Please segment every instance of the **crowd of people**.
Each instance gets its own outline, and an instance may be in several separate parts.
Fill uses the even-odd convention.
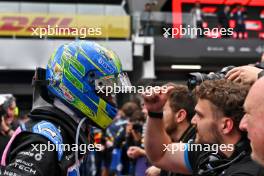
[[[188,29],[188,25],[196,29],[201,29],[201,31],[205,31],[205,28],[209,28],[213,34],[212,28],[216,29],[217,28],[221,31],[232,31],[232,33],[228,32],[228,33],[225,32],[219,33],[218,38],[227,38],[244,39],[248,38],[248,35],[246,29],[247,12],[246,7],[239,3],[231,5],[225,5],[222,7],[218,7],[217,11],[213,12],[216,17],[216,21],[213,28],[211,22],[212,22],[210,18],[206,18],[212,16],[203,11],[202,5],[198,0],[189,12],[185,12],[192,18],[185,18],[184,14],[179,13],[174,16],[179,16],[178,19],[182,14],[183,18],[183,22],[182,26]],[[141,34],[145,36],[153,36],[161,33],[158,29],[164,27],[172,27],[173,24],[165,24],[164,21],[159,21],[159,19],[155,18],[155,14],[159,14],[158,13],[155,8],[157,4],[153,3],[146,3],[144,7],[144,11],[142,13],[140,17],[140,26]],[[196,38],[208,37],[212,37],[212,34],[208,33],[201,32],[197,32],[195,35]],[[167,15],[165,11],[164,13],[165,17]]]
[[[124,104],[119,111],[117,116],[112,124],[107,128],[105,132],[97,130],[94,141],[101,141],[104,149],[90,156],[95,158],[94,163],[96,172],[92,172],[101,175],[143,175],[154,175],[152,173],[164,175],[168,174],[166,170],[162,170],[154,166],[148,161],[144,147],[147,113],[145,106],[140,104],[139,101],[132,101]],[[164,107],[164,123],[166,131],[174,142],[180,141],[184,142],[193,141],[195,136],[195,130],[191,124],[191,119],[194,114],[194,97],[189,94],[188,86],[169,83],[166,85],[172,86],[174,89]],[[96,137],[100,135],[100,140]]]
[[[217,80],[209,80],[205,81],[200,85],[195,88],[194,93],[196,97],[195,115],[192,118],[191,123],[195,126],[196,132],[195,142],[189,145],[182,143],[173,142],[168,135],[161,120],[164,115],[162,111],[170,94],[157,94],[150,97],[144,97],[149,116],[146,133],[146,153],[152,163],[161,168],[172,171],[176,173],[181,173],[191,175],[263,175],[263,155],[261,155],[261,143],[263,141],[260,136],[261,130],[259,121],[255,118],[261,118],[262,106],[263,98],[260,87],[263,83],[264,79],[256,80],[263,76],[263,69],[252,66],[241,66],[231,70],[225,75],[225,79]],[[215,155],[211,150],[191,150],[195,144],[211,144],[226,145],[230,144],[234,145],[233,150],[225,150],[219,149]],[[185,148],[185,150],[173,150],[176,148]],[[167,150],[163,150],[165,144],[168,147]],[[250,88],[255,81],[256,83]]]
[[[245,101],[251,86],[255,81],[264,83],[263,78],[258,81],[264,74],[263,68],[250,65],[232,68],[223,79],[217,80],[209,80],[205,81],[199,85],[192,91],[185,85],[170,83],[164,84],[168,87],[168,91],[165,95],[161,93],[150,96],[143,96],[143,100],[133,101],[125,103],[119,110],[112,124],[104,131],[99,129],[95,130],[94,141],[100,143],[104,146],[102,151],[90,154],[90,161],[92,167],[88,167],[90,175],[101,175],[105,176],[112,175],[160,176],[195,175],[253,175],[257,176],[264,175],[264,170],[259,163],[263,162],[263,158],[259,158],[259,155],[252,153],[252,149],[250,145],[250,141],[254,142],[258,146],[254,151],[262,153],[261,147],[262,137],[260,134],[254,136],[257,129],[261,131],[259,123],[255,123],[256,127],[249,137],[246,132],[248,128],[254,129],[253,119],[248,118],[247,111],[252,111],[252,104],[246,105]],[[203,147],[200,151],[182,150],[173,150],[176,148],[180,148],[189,143],[189,148],[196,144],[223,145],[227,146],[232,143],[233,148],[229,151],[222,150],[217,147],[217,154],[215,150],[203,151]],[[257,163],[251,159],[251,156],[258,161]],[[261,104],[261,99],[256,103]],[[95,159],[91,163],[91,158]]]
[[[231,9],[230,5],[226,5],[218,10],[217,13],[216,12],[219,27],[228,30],[229,28],[233,28],[230,24],[230,20],[234,20],[234,34],[233,36],[227,35],[223,35],[220,37],[224,38],[228,38],[230,37],[238,39],[243,39],[247,38],[245,21],[247,17],[247,15],[246,8],[241,4],[236,4],[237,5],[235,7]],[[193,18],[197,28],[201,28],[201,30],[204,26],[203,24],[205,21],[205,14],[202,10],[201,8],[201,4],[198,2],[196,2],[195,6],[191,11]],[[204,37],[203,35],[199,35],[198,37]]]

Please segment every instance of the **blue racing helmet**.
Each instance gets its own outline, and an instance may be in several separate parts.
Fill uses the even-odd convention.
[[[102,46],[94,42],[80,41],[70,43],[60,46],[52,55],[48,63],[46,71],[46,78],[49,82],[47,87],[50,95],[58,98],[63,102],[71,109],[79,114],[88,118],[98,126],[102,128],[106,128],[111,123],[117,112],[116,106],[113,102],[112,94],[106,94],[98,91],[98,86],[104,87],[109,86],[129,86],[130,82],[126,73],[122,72],[122,65],[117,55],[113,51]],[[106,90],[105,88],[100,90]]]

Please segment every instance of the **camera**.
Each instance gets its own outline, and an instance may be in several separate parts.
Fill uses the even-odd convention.
[[[189,74],[189,78],[187,82],[187,85],[190,90],[192,90],[198,85],[202,83],[203,81],[208,80],[214,80],[221,79],[225,78],[226,73],[232,69],[236,67],[234,66],[229,66],[222,68],[219,72],[206,74],[204,73],[197,72],[193,72]]]

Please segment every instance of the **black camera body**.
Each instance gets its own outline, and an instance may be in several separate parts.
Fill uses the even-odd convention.
[[[203,81],[208,80],[216,80],[225,78],[226,73],[232,69],[236,67],[234,66],[228,66],[223,68],[219,71],[220,72],[206,74],[204,73],[197,72],[193,72],[189,74],[189,78],[187,82],[187,85],[190,90],[192,90],[198,85],[202,83]]]

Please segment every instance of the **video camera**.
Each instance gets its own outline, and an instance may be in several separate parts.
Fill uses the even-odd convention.
[[[193,72],[189,74],[189,78],[187,82],[187,87],[188,85],[189,90],[193,90],[196,86],[200,84],[206,80],[214,80],[221,79],[225,78],[226,73],[232,69],[236,67],[234,66],[229,66],[222,68],[219,72],[213,73],[213,72],[208,74],[197,72]]]

